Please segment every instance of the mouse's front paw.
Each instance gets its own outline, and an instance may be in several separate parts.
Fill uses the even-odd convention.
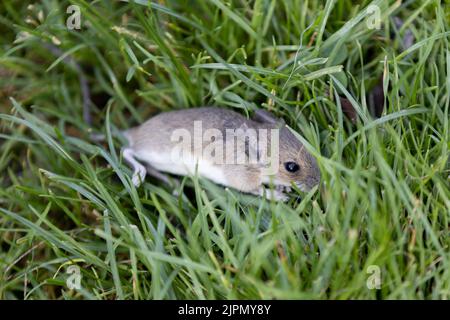
[[[285,202],[289,199],[288,195],[287,195],[283,192],[279,190],[274,189],[270,189],[262,188],[260,194],[265,197],[269,200],[271,200]]]
[[[286,202],[289,198],[289,196],[282,192],[278,191],[275,190],[272,196],[269,191],[269,199],[272,199],[276,201]]]

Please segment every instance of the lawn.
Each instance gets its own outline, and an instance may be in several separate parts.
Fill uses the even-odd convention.
[[[450,48],[450,4],[446,1],[374,1],[218,0],[42,1],[1,0],[0,11],[0,299],[450,299],[450,166],[449,162]],[[135,125],[160,112],[215,104],[250,116],[256,108],[270,110],[300,134],[307,149],[317,158],[322,178],[320,186],[307,193],[295,189],[286,203],[269,201],[220,186],[197,176],[180,178],[176,190],[150,177],[137,189],[131,182],[131,171],[120,154],[122,142],[117,132]],[[93,142],[91,134],[105,134],[105,142]],[[378,88],[377,103],[366,97]]]

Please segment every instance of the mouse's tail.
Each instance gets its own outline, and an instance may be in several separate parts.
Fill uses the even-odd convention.
[[[130,146],[132,145],[132,141],[130,137],[130,130],[118,130],[117,128],[113,128],[112,132],[111,133],[112,136],[117,138],[122,142],[124,143],[124,146]],[[106,141],[106,134],[100,133],[90,133],[89,137],[91,141],[97,143]]]
[[[130,147],[132,147],[134,143],[134,142],[132,138],[132,132],[134,129],[135,128],[130,128],[132,129],[129,129],[122,131],[121,132],[122,137],[126,140],[127,144],[126,145]]]
[[[106,140],[106,135],[101,133],[90,133],[89,138],[92,142],[96,142],[97,143],[102,142]]]

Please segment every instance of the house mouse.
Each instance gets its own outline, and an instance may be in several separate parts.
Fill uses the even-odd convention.
[[[138,187],[148,173],[165,180],[163,172],[183,176],[197,174],[219,184],[236,189],[242,192],[266,197],[270,199],[285,201],[293,183],[303,191],[308,191],[320,182],[320,173],[316,160],[286,126],[284,122],[265,110],[257,110],[251,120],[234,111],[217,107],[200,107],[160,113],[138,126],[122,132],[129,144],[123,150],[123,158],[134,170],[132,181]],[[266,188],[271,184],[275,188]]]

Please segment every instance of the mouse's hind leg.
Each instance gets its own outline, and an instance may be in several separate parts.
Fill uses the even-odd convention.
[[[129,148],[124,148],[123,151],[123,157],[126,162],[133,168],[133,173],[132,180],[133,184],[137,187],[143,182],[147,173],[145,166],[138,162],[135,158],[135,154],[133,149]]]

